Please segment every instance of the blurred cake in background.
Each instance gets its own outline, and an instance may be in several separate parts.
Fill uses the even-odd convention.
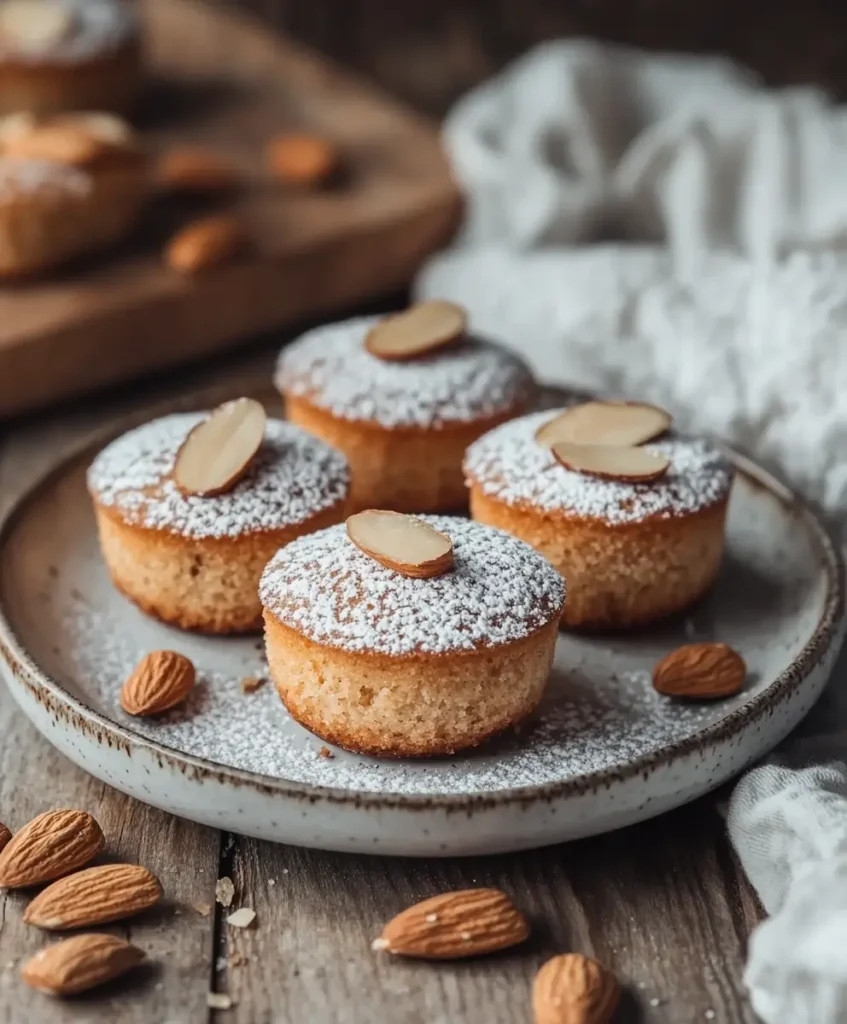
[[[140,24],[133,6],[121,0],[0,0],[0,115],[23,111],[42,114],[85,109],[126,111],[135,99],[140,84],[141,46]]]

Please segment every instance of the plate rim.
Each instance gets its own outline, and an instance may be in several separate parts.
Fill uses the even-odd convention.
[[[803,522],[819,554],[826,577],[826,596],[815,630],[790,664],[766,688],[724,718],[651,753],[642,754],[622,768],[597,769],[569,779],[479,793],[457,794],[415,794],[363,791],[311,784],[267,775],[225,765],[181,751],[111,719],[79,699],[38,665],[7,619],[4,602],[0,598],[0,659],[11,674],[38,698],[44,691],[66,719],[69,713],[82,720],[102,742],[104,732],[110,745],[116,741],[126,749],[140,748],[179,771],[189,768],[196,777],[211,778],[279,797],[371,809],[429,809],[456,812],[554,801],[595,792],[664,767],[711,744],[727,741],[765,716],[770,710],[784,701],[822,662],[834,644],[841,644],[845,625],[845,561],[840,547],[814,506],[753,459],[729,445],[721,444],[737,471],[762,490],[767,491]],[[158,402],[143,412],[133,412],[87,434],[60,452],[13,500],[0,516],[0,553],[4,550],[10,535],[35,499],[74,463],[94,455],[98,449],[134,426],[170,412],[199,407],[231,393],[231,386],[218,385],[190,396]],[[79,723],[68,719],[73,730]]]

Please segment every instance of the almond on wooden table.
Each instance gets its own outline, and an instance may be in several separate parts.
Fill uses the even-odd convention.
[[[95,819],[85,811],[69,809],[59,809],[43,813],[21,828],[8,842],[0,854],[0,886],[11,888],[27,887],[54,880],[83,866],[95,857],[106,845],[103,833]]]
[[[191,430],[176,454],[173,473],[174,482],[182,494],[204,497],[219,495],[231,489],[247,471],[263,442],[267,417],[263,404],[251,398],[239,398],[221,404]]]
[[[537,973],[533,987],[533,1007],[536,1024],[608,1024],[619,1001],[620,988],[614,975],[597,962],[579,953],[557,955],[544,964]]]
[[[36,989],[60,996],[77,994],[116,978],[143,961],[145,955],[141,950],[119,937],[105,934],[82,934],[62,941],[43,949],[24,964],[21,969],[21,976],[26,983]]]
[[[658,692],[667,696],[694,699],[714,699],[732,695],[740,691],[746,681],[747,669],[743,658],[728,645],[718,642],[684,645],[671,652],[658,662],[653,670],[653,685]]]
[[[454,564],[453,545],[451,539],[422,520],[407,514],[380,510],[366,510],[348,517],[346,524],[348,537],[364,553],[386,567],[411,578],[428,578],[446,573]]]
[[[140,865],[122,864],[107,864],[86,869],[56,881],[41,892],[30,902],[24,914],[24,922],[48,930],[64,930],[102,924],[132,916],[156,904],[161,897],[162,891],[159,881],[150,871]]]
[[[530,934],[527,922],[505,893],[494,889],[472,889],[441,894],[414,905],[393,918],[384,928],[382,934],[371,946],[375,950],[424,959],[454,959],[494,952],[523,942]]]
[[[176,191],[199,193],[212,193],[234,190],[241,182],[241,176],[231,162],[220,154],[206,148],[190,146],[181,146],[166,153],[159,159],[155,173],[156,182],[162,187]]]
[[[195,669],[193,663],[185,656],[173,651],[153,651],[144,657],[123,685],[120,697],[121,708],[129,714],[138,716],[159,714],[183,701],[195,684]]]
[[[270,141],[266,148],[266,162],[269,170],[273,176],[284,183],[304,187],[316,187],[326,183],[340,168],[340,154],[337,146],[328,140],[316,135],[300,133],[278,136]]]
[[[230,262],[247,250],[249,242],[247,233],[241,222],[234,216],[223,216],[203,218],[190,223],[174,235],[166,246],[164,256],[166,264],[174,271],[184,274],[194,274]]]

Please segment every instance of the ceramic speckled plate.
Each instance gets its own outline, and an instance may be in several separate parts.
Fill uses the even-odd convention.
[[[814,515],[769,475],[741,456],[729,515],[727,560],[715,591],[686,617],[637,635],[613,638],[560,636],[551,684],[539,714],[522,732],[467,755],[422,762],[376,760],[331,750],[289,718],[270,685],[245,695],[239,681],[265,672],[260,639],[209,639],[183,634],[147,619],[111,587],[98,551],[94,522],[84,484],[84,470],[104,438],[62,462],[16,504],[0,534],[0,650],[11,692],[38,729],[67,756],[104,781],[146,802],[200,822],[273,840],[323,848],[412,855],[467,854],[525,848],[610,830],[660,813],[706,793],[770,749],[805,715],[820,694],[840,646],[845,626],[841,556]],[[681,642],[719,638],[740,650],[751,670],[745,691],[733,698],[710,704],[680,704],[660,697],[651,689],[649,669],[659,657]],[[125,676],[143,653],[156,648],[181,649],[198,665],[199,683],[187,706],[158,720],[130,720],[118,707],[118,693]]]

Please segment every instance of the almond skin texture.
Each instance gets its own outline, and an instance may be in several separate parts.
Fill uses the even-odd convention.
[[[190,660],[175,651],[155,651],[145,656],[123,685],[120,697],[121,708],[129,714],[138,716],[159,714],[183,701],[191,690],[195,681],[195,668]]]
[[[143,866],[129,864],[108,864],[87,869],[62,879],[49,886],[34,898],[24,913],[24,922],[47,930],[64,930],[102,924],[134,915],[154,905],[161,898],[162,890],[158,879]]]
[[[0,821],[0,851],[2,851],[11,839],[12,835],[11,831]]]
[[[739,654],[726,644],[717,642],[686,645],[673,651],[656,664],[653,670],[653,683],[656,690],[665,696],[693,699],[714,699],[729,696],[739,692],[745,683],[747,672],[745,662]]]
[[[62,941],[42,950],[24,964],[21,970],[21,976],[26,983],[36,989],[60,996],[74,995],[111,980],[131,969],[144,959],[144,952],[117,936],[98,934],[83,934]]]
[[[619,999],[619,986],[614,976],[594,960],[577,953],[558,955],[546,962],[537,973],[533,988],[533,1007],[536,1024],[607,1024],[611,1019]]]
[[[247,235],[239,221],[229,215],[202,219],[189,224],[175,235],[168,244],[165,251],[165,261],[172,270],[182,274],[194,274],[230,262],[247,249]]]
[[[105,842],[100,826],[90,814],[81,810],[62,809],[47,812],[34,819],[18,831],[7,844],[0,855],[0,886],[11,888],[32,886],[53,880],[76,870],[90,861],[103,849]]]
[[[240,176],[233,166],[223,157],[213,151],[191,147],[182,147],[170,151],[161,158],[156,169],[156,179],[161,187],[175,191],[205,194],[232,190],[240,184]]]
[[[529,936],[529,927],[525,919],[503,892],[493,889],[472,889],[442,894],[412,906],[395,917],[386,925],[380,938],[374,942],[373,949],[411,957],[430,959],[454,959],[494,952],[523,942]]]

